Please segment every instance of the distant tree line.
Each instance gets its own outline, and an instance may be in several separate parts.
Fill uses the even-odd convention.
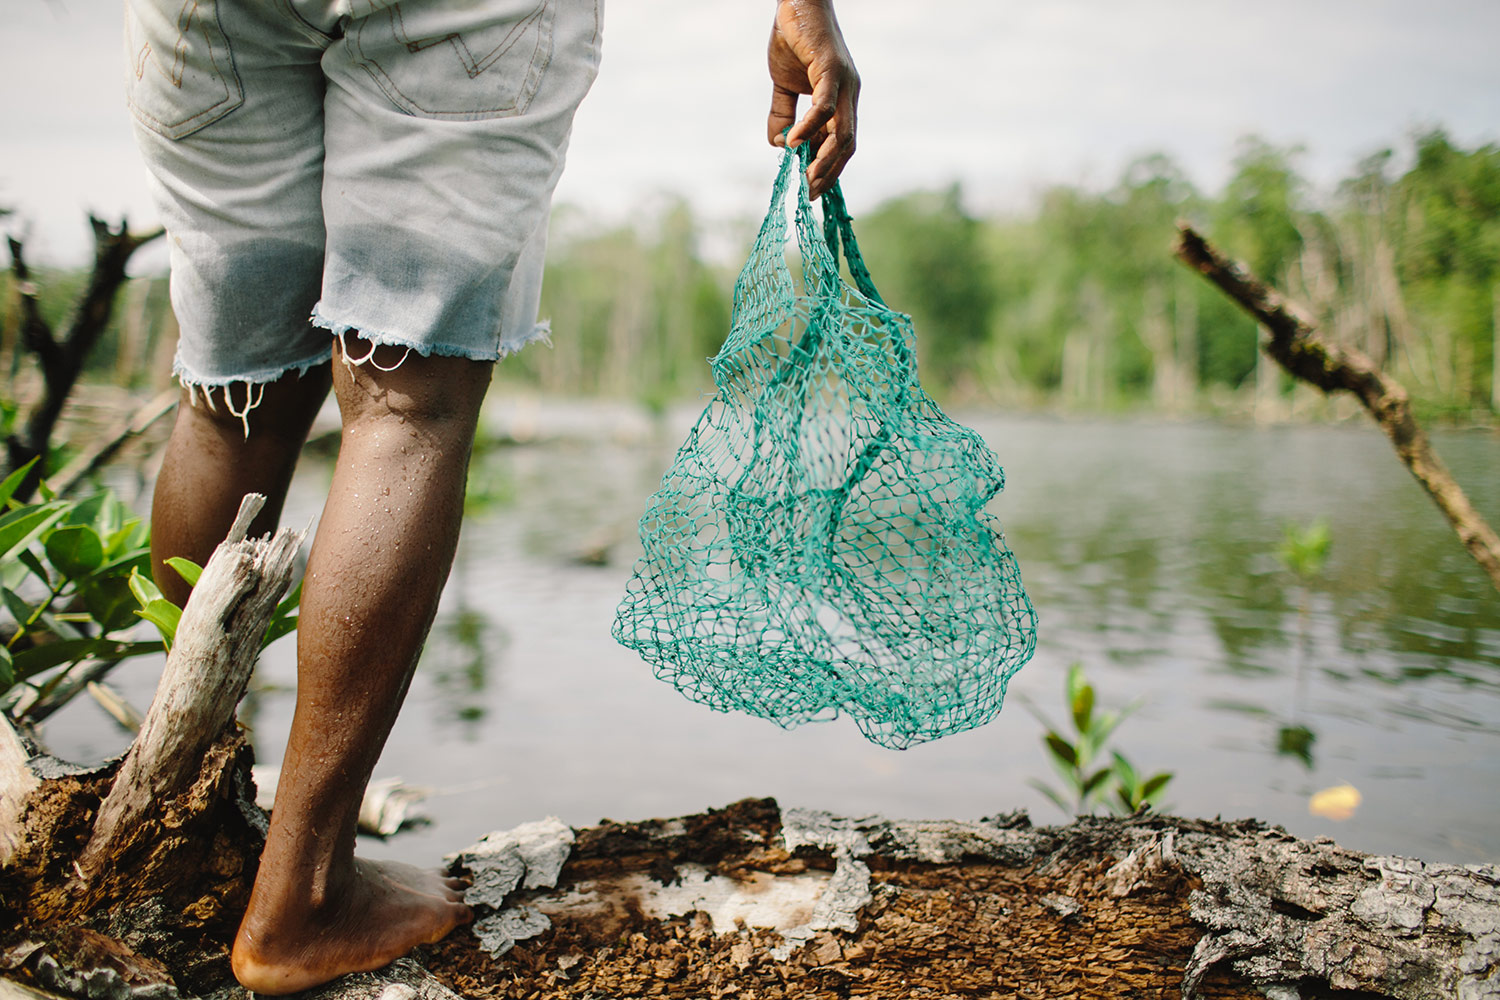
[[[1314,311],[1321,329],[1377,358],[1413,390],[1425,415],[1490,421],[1500,410],[1496,322],[1500,307],[1500,146],[1460,149],[1440,130],[1413,139],[1408,168],[1397,172],[1394,150],[1369,157],[1333,191],[1318,199],[1297,169],[1300,150],[1243,139],[1229,181],[1215,197],[1199,191],[1166,155],[1133,161],[1107,191],[1052,187],[1027,214],[982,219],[967,210],[959,187],[895,197],[855,220],[862,247],[887,300],[916,319],[924,381],[941,399],[1013,406],[1054,405],[1088,409],[1259,410],[1285,416],[1297,398],[1282,374],[1259,360],[1253,322],[1171,257],[1175,220],[1186,218]],[[523,354],[513,367],[549,388],[669,398],[709,384],[703,358],[714,352],[727,326],[734,270],[712,266],[699,250],[703,229],[684,203],[664,209],[650,225],[555,235],[544,307],[558,333],[555,350]]]
[[[966,207],[960,187],[897,196],[855,219],[861,245],[887,301],[916,319],[924,384],[945,401],[1006,406],[1316,415],[1325,405],[1290,384],[1257,354],[1254,324],[1170,255],[1176,219],[1190,219],[1224,248],[1313,310],[1322,331],[1375,357],[1410,388],[1424,416],[1492,421],[1500,408],[1500,145],[1464,149],[1439,129],[1415,137],[1403,156],[1390,149],[1367,158],[1331,192],[1316,193],[1298,170],[1300,151],[1249,137],[1241,141],[1230,179],[1216,195],[1199,191],[1167,155],[1136,159],[1106,191],[1057,185],[1025,213],[981,218]],[[552,391],[632,397],[656,406],[712,387],[704,359],[715,352],[728,326],[735,268],[714,261],[702,251],[709,227],[677,200],[632,223],[605,228],[563,207],[554,221],[542,313],[552,321],[554,348],[528,350],[502,366],[502,376]],[[160,278],[135,281],[93,361],[93,377],[139,388],[164,381],[174,328]],[[44,304],[69,302],[78,274],[43,275]],[[13,309],[0,334],[0,364],[15,365]]]

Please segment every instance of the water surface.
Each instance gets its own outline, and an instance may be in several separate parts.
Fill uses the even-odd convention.
[[[1069,663],[1082,662],[1106,706],[1140,705],[1114,741],[1140,768],[1175,771],[1167,804],[1182,815],[1264,818],[1303,836],[1329,835],[1354,848],[1457,862],[1500,862],[1500,599],[1382,437],[1368,426],[1274,428],[959,415],[982,432],[1005,464],[1009,486],[994,504],[1041,618],[1038,654],[1015,678],[1005,711],[989,726],[900,753],[871,746],[846,719],[787,732],[761,720],[718,714],[686,701],[608,637],[612,616],[636,553],[634,522],[696,411],[675,413],[658,424],[623,408],[498,401],[489,420],[533,442],[489,450],[476,473],[489,500],[467,521],[457,564],[412,692],[376,774],[432,787],[435,824],[366,848],[369,853],[430,862],[486,831],[553,814],[574,825],[692,812],[754,794],[850,814],[971,818],[1026,807],[1040,823],[1065,819],[1027,781],[1051,777],[1027,698],[1060,722],[1061,683]],[[252,726],[261,760],[278,761],[292,709],[295,670],[290,642],[268,652],[242,717]],[[1488,433],[1440,433],[1438,448],[1490,522],[1500,524],[1500,441]],[[1325,569],[1304,587],[1276,559],[1285,523],[1329,519],[1333,543]],[[83,755],[113,748],[90,705],[74,707],[48,734],[59,748]],[[1311,793],[1347,781],[1365,797],[1354,818],[1338,823],[1308,814]],[[300,525],[316,514],[329,470],[313,462],[298,475],[287,522]],[[149,699],[150,669],[124,667],[117,680],[140,705]],[[603,549],[604,566],[579,561]]]

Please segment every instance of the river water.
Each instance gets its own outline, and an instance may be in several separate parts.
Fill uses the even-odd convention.
[[[435,822],[365,848],[367,853],[429,863],[487,831],[554,814],[573,825],[694,812],[752,795],[854,815],[973,818],[1026,807],[1038,823],[1067,818],[1028,782],[1053,779],[1029,702],[1060,723],[1063,680],[1070,662],[1081,662],[1106,708],[1138,704],[1112,742],[1141,769],[1173,771],[1165,805],[1179,815],[1263,818],[1302,836],[1329,835],[1356,849],[1455,862],[1500,862],[1500,598],[1378,433],[1366,425],[1273,428],[959,414],[1001,455],[1009,485],[990,509],[1000,518],[1040,617],[1038,653],[1013,681],[1005,710],[988,726],[899,753],[868,744],[846,719],[786,732],[762,720],[716,713],[686,701],[608,634],[635,553],[634,522],[696,411],[681,410],[656,421],[620,407],[500,399],[486,415],[492,431],[524,442],[486,450],[475,472],[482,496],[466,525],[457,564],[406,707],[377,771],[434,790],[425,806]],[[291,715],[295,669],[290,641],[269,650],[242,713],[263,761],[278,761]],[[1446,432],[1435,443],[1480,510],[1500,524],[1500,439],[1483,432]],[[1286,524],[1328,519],[1333,543],[1325,567],[1304,587],[1276,558]],[[46,734],[60,751],[81,758],[123,745],[87,704],[60,715]],[[317,514],[329,468],[310,462],[295,485],[286,523],[301,525]],[[1361,791],[1362,804],[1343,822],[1310,814],[1311,794],[1346,782]],[[150,700],[150,667],[124,666],[116,681],[140,705]]]

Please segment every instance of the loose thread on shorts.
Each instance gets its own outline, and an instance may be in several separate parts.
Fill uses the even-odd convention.
[[[240,410],[235,409],[231,393],[232,385],[217,386],[183,383],[188,393],[190,405],[195,408],[198,406],[198,395],[201,390],[205,407],[212,413],[218,412],[213,395],[213,390],[218,387],[223,391],[225,407],[229,414],[239,419],[242,423],[245,438],[248,440],[250,433],[248,415],[262,404],[266,389],[266,383],[255,383],[245,382],[247,393],[246,405]]]
[[[354,367],[363,365],[367,363],[379,370],[385,372],[390,372],[399,368],[409,358],[412,348],[405,346],[402,358],[390,367],[383,366],[374,360],[374,355],[381,345],[371,341],[369,350],[363,358],[351,360],[347,347],[345,336],[348,331],[339,331],[336,335],[339,341],[341,358],[347,370],[352,373]]]
[[[247,392],[247,401],[242,411],[236,411],[233,406],[232,397],[229,386],[224,386],[225,406],[230,414],[239,418],[242,422],[245,439],[248,440],[250,432],[248,416],[250,412],[259,406],[263,400],[266,388],[266,382],[255,386],[246,382]]]

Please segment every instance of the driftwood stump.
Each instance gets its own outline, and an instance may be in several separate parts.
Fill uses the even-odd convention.
[[[188,993],[214,986],[223,978],[225,949],[247,901],[265,832],[265,815],[254,804],[250,746],[234,725],[234,712],[248,681],[268,620],[289,583],[301,535],[285,530],[268,539],[245,540],[246,529],[264,501],[248,496],[230,535],[214,552],[184,610],[155,699],[136,740],[122,761],[81,769],[32,751],[0,716],[0,942],[56,969],[92,968],[98,981],[82,990],[92,996],[122,996],[134,989]],[[0,954],[0,969],[23,960],[14,950]]]

